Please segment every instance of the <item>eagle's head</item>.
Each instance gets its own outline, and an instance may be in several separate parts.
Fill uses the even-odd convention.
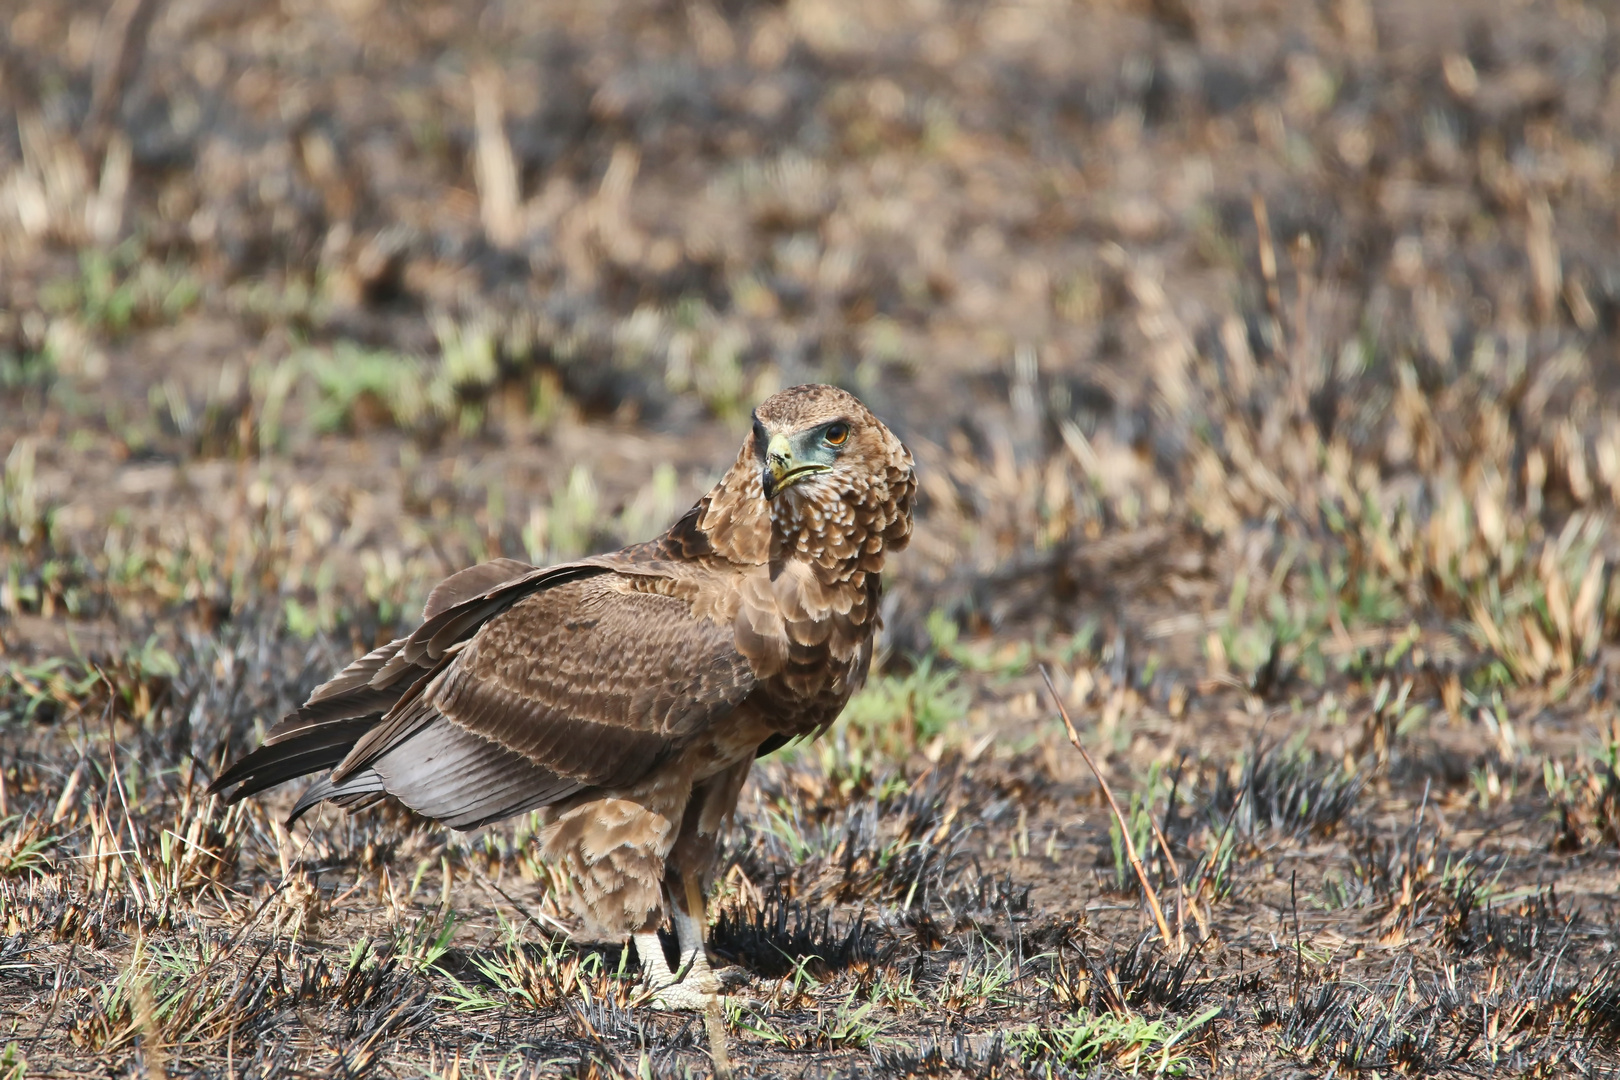
[[[911,472],[912,458],[895,435],[852,394],[830,385],[806,384],[781,391],[760,404],[753,412],[752,453],[761,471],[762,494],[769,500],[784,498],[796,503],[815,501],[818,492],[841,494],[861,487],[893,470]]]
[[[855,395],[830,385],[808,384],[789,388],[767,398],[753,412],[752,431],[734,467],[711,494],[704,528],[719,549],[753,563],[799,557],[837,578],[881,570],[884,554],[904,547],[910,536],[912,499],[915,489],[913,458],[902,443]]]
[[[810,384],[785,389],[762,402],[753,413],[752,451],[760,474],[760,490],[770,507],[773,559],[794,554],[829,569],[876,572],[882,568],[884,553],[902,548],[910,537],[914,460],[899,439],[854,395],[833,386]]]

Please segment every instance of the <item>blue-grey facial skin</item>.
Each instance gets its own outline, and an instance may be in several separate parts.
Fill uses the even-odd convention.
[[[756,453],[762,445],[762,485],[766,499],[774,499],[782,490],[803,479],[831,470],[848,439],[849,426],[847,422],[839,420],[795,433],[765,436],[765,428],[756,419],[754,433]]]

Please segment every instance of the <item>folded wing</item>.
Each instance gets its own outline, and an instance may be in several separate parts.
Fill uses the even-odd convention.
[[[354,661],[269,733],[264,745],[223,773],[211,790],[229,790],[232,801],[297,776],[332,769],[298,801],[293,817],[326,799],[354,807],[392,793],[412,809],[455,828],[469,828],[560,800],[585,789],[633,784],[698,732],[726,718],[755,687],[755,677],[729,628],[692,615],[692,603],[665,590],[647,590],[645,571],[626,578],[604,560],[540,570],[508,559],[463,571],[436,588],[417,630]]]

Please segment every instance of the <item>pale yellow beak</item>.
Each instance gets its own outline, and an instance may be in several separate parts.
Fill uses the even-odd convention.
[[[787,435],[777,434],[771,437],[766,450],[766,459],[762,477],[762,485],[766,499],[774,499],[780,492],[803,478],[826,470],[827,466],[816,462],[799,462],[792,443]]]

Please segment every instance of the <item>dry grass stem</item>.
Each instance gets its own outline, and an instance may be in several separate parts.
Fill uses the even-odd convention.
[[[1187,948],[1183,934],[1171,934],[1156,893],[1136,850],[1129,825],[1106,779],[1085,747],[1051,678],[1045,664],[1040,666],[1041,675],[1062,719],[1069,741],[1080,753],[1100,785],[1120,830],[1128,860],[1142,888],[1162,941],[1183,954]]]

